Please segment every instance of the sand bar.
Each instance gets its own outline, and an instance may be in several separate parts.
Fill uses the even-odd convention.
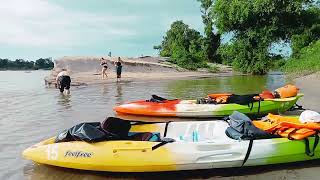
[[[219,73],[212,73],[205,69],[201,69],[197,71],[189,71],[185,69],[175,67],[165,62],[167,59],[159,57],[148,57],[144,57],[132,58],[122,57],[123,63],[122,81],[147,81],[177,79],[184,79],[201,78],[217,76],[229,76],[233,75],[232,68],[224,65],[219,65]],[[109,78],[103,79],[101,77],[101,70],[100,61],[101,57],[87,56],[67,56],[55,61],[54,69],[51,72],[49,76],[45,78],[46,84],[50,87],[54,87],[56,75],[60,72],[62,68],[67,69],[71,76],[72,82],[71,86],[77,86],[97,84],[102,84],[116,82],[116,70],[114,65],[114,61],[116,61],[117,57],[103,57],[107,60],[108,68],[107,73]]]

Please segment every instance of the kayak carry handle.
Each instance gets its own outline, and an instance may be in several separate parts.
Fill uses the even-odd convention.
[[[166,144],[175,142],[175,140],[171,138],[163,138],[160,143],[152,147],[152,150],[155,150],[162,146],[166,145]]]

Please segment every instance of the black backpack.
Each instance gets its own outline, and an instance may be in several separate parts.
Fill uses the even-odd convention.
[[[232,94],[231,96],[227,98],[227,102],[228,104],[231,103],[239,104],[244,105],[249,105],[254,102],[258,102],[260,100],[255,100],[254,98],[255,96],[259,96],[258,94],[254,94],[242,95],[238,95]]]
[[[131,125],[129,121],[127,121],[117,118],[111,117],[109,117],[101,123],[99,122],[95,122],[81,123],[63,131],[63,132],[59,133],[55,140],[55,143],[64,142],[74,141],[97,142],[109,140],[125,140],[129,138],[128,135]]]
[[[106,134],[110,136],[111,139],[125,139],[128,137],[128,133],[131,127],[131,125],[130,121],[123,120],[119,118],[111,117],[109,117],[103,121],[100,125],[100,127]]]

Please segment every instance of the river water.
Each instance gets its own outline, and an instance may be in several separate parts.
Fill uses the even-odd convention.
[[[103,179],[107,178],[114,179],[129,179],[142,178],[146,179],[158,177],[161,178],[193,178],[225,178],[242,179],[246,178],[253,179],[265,179],[262,177],[273,177],[277,179],[284,179],[301,175],[305,171],[313,171],[319,164],[315,162],[306,164],[300,163],[292,165],[239,169],[215,170],[171,173],[125,174],[81,171],[35,164],[22,158],[21,153],[24,149],[44,139],[54,136],[60,131],[70,127],[80,122],[93,121],[100,121],[104,120],[106,116],[115,116],[112,107],[123,102],[138,99],[147,99],[153,94],[171,98],[197,98],[202,97],[209,93],[220,92],[230,92],[239,94],[260,92],[265,89],[274,89],[278,87],[283,86],[286,82],[283,75],[276,73],[266,76],[244,76],[220,77],[192,80],[176,80],[156,82],[130,82],[112,83],[87,87],[71,87],[71,96],[66,96],[62,95],[55,89],[46,88],[43,79],[50,72],[46,71],[33,71],[29,72],[19,71],[0,71],[0,166],[0,179]],[[308,178],[313,178],[310,172]]]

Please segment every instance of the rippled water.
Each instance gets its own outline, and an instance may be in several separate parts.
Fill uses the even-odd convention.
[[[148,98],[153,94],[171,98],[195,98],[204,96],[209,93],[218,92],[231,92],[240,94],[258,92],[266,88],[273,89],[285,84],[284,77],[280,74],[275,74],[267,76],[247,76],[219,77],[195,80],[164,81],[158,82],[130,82],[112,83],[103,85],[86,87],[71,87],[71,96],[63,96],[55,89],[45,88],[43,78],[50,72],[46,71],[33,71],[29,72],[17,71],[0,71],[0,163],[0,179],[104,179],[105,177],[112,178],[135,178],[137,177],[150,179],[152,175],[121,174],[81,171],[34,164],[30,161],[22,159],[21,152],[26,148],[46,138],[52,137],[62,130],[84,121],[102,121],[107,116],[115,116],[111,108],[115,105],[129,100],[144,99]],[[234,171],[226,170],[227,174],[219,170],[217,171],[201,171],[185,173],[169,174],[164,177],[177,178],[202,178],[203,172],[209,176],[230,176]],[[163,177],[164,174],[155,174],[159,177]],[[257,176],[248,175],[247,177],[253,178]],[[234,175],[241,175],[240,171],[235,171],[239,173]],[[255,173],[264,173],[259,171]]]

